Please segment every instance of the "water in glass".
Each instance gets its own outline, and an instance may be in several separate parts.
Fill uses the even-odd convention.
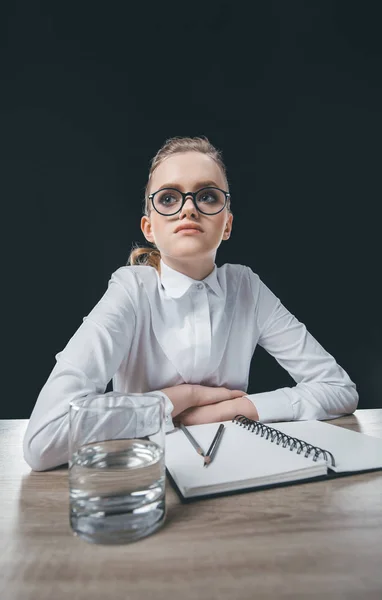
[[[149,439],[132,439],[128,440],[109,440],[82,446],[73,454],[69,469],[70,495],[70,521],[74,532],[88,541],[102,543],[122,543],[136,540],[151,533],[160,527],[165,518],[165,469],[163,449]]]

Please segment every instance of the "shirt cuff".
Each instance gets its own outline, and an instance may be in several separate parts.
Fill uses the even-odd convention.
[[[165,433],[167,433],[174,430],[175,428],[171,416],[174,409],[174,405],[173,404],[169,398],[164,392],[160,391],[154,391],[147,394],[148,395],[152,394],[155,395],[160,395],[165,401]]]
[[[294,419],[293,407],[288,395],[281,389],[272,391],[247,395],[245,396],[253,403],[257,410],[259,417],[259,421],[264,422],[293,421]]]

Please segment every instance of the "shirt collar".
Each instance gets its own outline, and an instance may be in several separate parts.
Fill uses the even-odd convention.
[[[170,267],[164,263],[162,259],[160,261],[160,270],[161,268],[160,276],[161,282],[167,294],[174,298],[178,298],[185,294],[193,284],[201,283],[200,282]],[[224,295],[223,291],[218,281],[217,274],[217,265],[215,264],[212,272],[204,279],[202,281],[207,284],[212,291],[219,297],[223,297]]]

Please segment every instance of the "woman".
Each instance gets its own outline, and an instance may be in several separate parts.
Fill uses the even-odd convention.
[[[113,273],[105,293],[61,352],[56,355],[56,364],[40,393],[30,419],[24,440],[24,457],[33,470],[44,470],[67,462],[68,410],[70,400],[96,393],[104,393],[109,381],[113,378],[113,390],[125,393],[161,393],[165,399],[166,431],[174,429],[173,420],[187,425],[228,420],[239,414],[265,422],[332,418],[353,412],[359,403],[356,387],[347,374],[248,266],[237,264],[226,264],[218,268],[215,259],[218,246],[230,237],[233,221],[227,177],[221,154],[206,138],[171,138],[160,149],[152,161],[146,188],[144,214],[141,220],[141,231],[154,248],[134,248],[127,264]],[[251,360],[257,344],[269,352],[289,373],[297,385],[263,393],[246,394]]]

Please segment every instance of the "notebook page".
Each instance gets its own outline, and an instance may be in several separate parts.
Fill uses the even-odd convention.
[[[311,458],[306,458],[252,433],[237,424],[230,421],[225,422],[225,430],[213,461],[207,468],[203,467],[203,458],[198,454],[182,431],[178,429],[166,435],[166,466],[175,480],[182,492],[196,488],[206,488],[206,494],[209,488],[218,486],[220,490],[238,489],[246,486],[238,483],[253,480],[263,480],[259,485],[284,481],[290,481],[294,479],[294,473],[301,478],[307,478],[319,474],[327,474],[326,462],[322,461],[313,462]],[[218,427],[218,423],[213,423],[187,427],[206,453]]]
[[[274,428],[294,437],[298,438],[332,452],[336,462],[336,467],[332,469],[337,472],[358,471],[370,469],[382,468],[382,439],[374,437],[320,421],[295,421],[293,422],[283,422],[269,424]]]

